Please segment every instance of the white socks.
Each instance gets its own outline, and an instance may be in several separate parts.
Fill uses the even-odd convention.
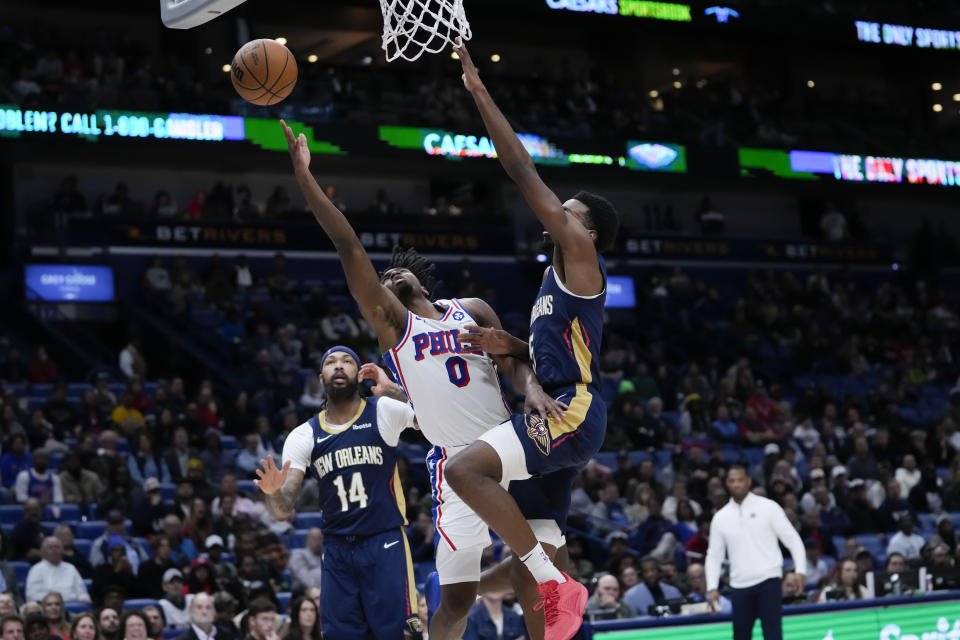
[[[561,584],[567,580],[550,560],[539,542],[531,551],[521,558],[521,560],[539,584],[554,580]]]

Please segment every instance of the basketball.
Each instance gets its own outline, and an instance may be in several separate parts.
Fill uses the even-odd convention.
[[[292,92],[298,77],[298,68],[293,54],[283,45],[272,39],[257,39],[249,42],[239,49],[233,59],[231,66],[231,77],[234,88],[243,99],[253,104],[264,106],[276,104],[282,101]]]

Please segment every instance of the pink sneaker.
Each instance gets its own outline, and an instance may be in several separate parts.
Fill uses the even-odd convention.
[[[536,610],[543,609],[545,620],[545,640],[570,640],[581,627],[588,598],[588,591],[584,586],[573,580],[568,575],[563,574],[567,581],[562,584],[554,580],[539,584],[537,590],[543,599],[535,606]]]

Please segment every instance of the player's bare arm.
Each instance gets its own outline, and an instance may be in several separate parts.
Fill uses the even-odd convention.
[[[275,519],[282,521],[291,517],[304,479],[304,471],[296,469],[290,469],[291,461],[286,461],[281,469],[277,469],[272,454],[265,460],[261,460],[261,468],[256,470],[257,479],[252,482],[266,495],[265,504],[268,510]]]
[[[303,134],[294,137],[293,131],[281,120],[297,182],[316,219],[333,243],[341,260],[351,294],[358,304],[362,315],[378,335],[381,349],[387,349],[398,341],[405,326],[407,312],[396,296],[383,286],[380,278],[355,232],[345,217],[322,191],[309,170],[311,156],[306,138]]]
[[[462,43],[454,48],[461,62],[465,87],[471,94],[497,151],[498,157],[507,174],[519,187],[526,201],[551,237],[560,248],[563,256],[562,274],[565,286],[577,295],[595,295],[604,288],[603,278],[598,265],[596,248],[591,233],[565,209],[564,205],[540,177],[530,156],[516,135],[506,118],[496,105],[480,78],[477,70],[465,47]]]
[[[542,388],[528,360],[506,355],[499,355],[488,353],[502,373],[509,379],[516,390],[525,396],[525,413],[536,413],[559,420],[563,419],[567,405],[550,397]],[[462,306],[482,325],[488,326],[496,330],[503,331],[499,318],[489,304],[478,298],[460,299]]]
[[[529,344],[504,330],[491,327],[483,327],[476,325],[464,325],[469,332],[459,337],[460,345],[466,353],[486,353],[490,355],[502,355],[511,356],[525,361],[529,360]]]

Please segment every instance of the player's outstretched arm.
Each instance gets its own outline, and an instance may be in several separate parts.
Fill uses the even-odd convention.
[[[406,311],[397,298],[381,285],[379,276],[355,232],[345,217],[322,191],[309,170],[310,154],[306,138],[302,133],[298,136],[281,120],[297,182],[316,219],[335,246],[344,269],[348,286],[364,317],[378,335],[383,335],[384,330],[397,331],[406,319]]]
[[[465,353],[485,353],[489,355],[502,355],[511,356],[525,361],[529,360],[529,344],[504,330],[491,327],[481,327],[477,325],[463,325],[467,332],[458,336],[458,340]]]
[[[359,377],[360,381],[371,380],[375,383],[371,390],[374,396],[378,397],[387,397],[403,403],[407,403],[408,399],[401,387],[389,379],[385,371],[379,365],[372,363],[366,363],[361,366],[359,373]]]
[[[287,520],[293,513],[304,477],[304,471],[297,469],[290,469],[291,461],[287,459],[281,470],[276,468],[272,454],[265,460],[261,460],[262,468],[255,470],[258,477],[253,483],[266,494],[265,505],[272,516],[279,521]]]
[[[543,181],[538,174],[532,159],[516,135],[506,118],[496,105],[480,78],[477,70],[465,46],[461,43],[453,49],[459,56],[463,70],[463,83],[473,97],[505,171],[518,186],[527,202],[553,239],[570,257],[576,260],[580,257],[591,262],[596,263],[596,250],[592,239],[585,228],[574,220],[564,211],[562,202]]]
[[[564,403],[551,398],[542,388],[528,359],[487,352],[517,391],[525,396],[525,411],[535,412],[561,421],[568,406]],[[484,301],[478,298],[459,300],[463,306],[480,325],[489,327],[496,331],[502,331],[502,325],[495,311]],[[476,354],[475,348],[468,351]]]

